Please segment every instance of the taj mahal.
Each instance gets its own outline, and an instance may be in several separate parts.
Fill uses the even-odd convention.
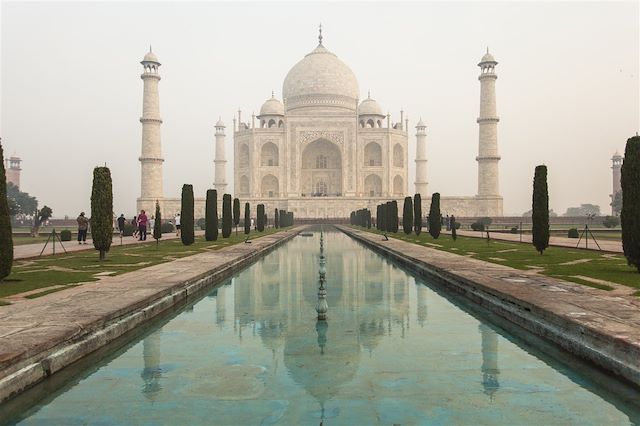
[[[346,218],[353,209],[368,208],[374,211],[377,204],[390,200],[401,202],[405,196],[414,194],[409,188],[408,161],[409,122],[402,111],[394,121],[369,94],[361,100],[358,81],[352,70],[323,44],[321,28],[317,46],[294,65],[285,77],[282,88],[282,101],[273,95],[264,102],[258,115],[245,119],[239,110],[233,120],[233,173],[235,197],[252,205],[263,203],[268,212],[276,208],[293,212],[296,218]],[[488,50],[479,63],[480,99],[478,154],[478,188],[476,196],[442,196],[441,211],[458,216],[503,216],[503,200],[499,191],[499,164],[495,86],[497,62]],[[150,49],[142,61],[144,89],[143,95],[141,173],[141,194],[137,201],[137,208],[153,212],[156,199],[160,203],[164,218],[180,212],[180,198],[164,198],[162,176],[161,123],[158,86],[160,61]],[[430,200],[427,179],[427,126],[421,119],[415,126],[416,154],[415,192],[422,195],[423,211],[428,211]],[[227,128],[221,119],[215,125],[214,187],[220,197],[228,191],[225,140]],[[195,217],[204,217],[204,199],[195,200]]]

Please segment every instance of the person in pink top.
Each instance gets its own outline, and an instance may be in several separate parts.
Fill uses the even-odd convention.
[[[148,219],[145,213],[145,210],[141,210],[141,211],[137,219],[139,234],[139,241],[144,241],[146,240],[147,232],[147,225]]]

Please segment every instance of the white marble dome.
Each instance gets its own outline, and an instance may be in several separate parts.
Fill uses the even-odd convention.
[[[277,99],[272,95],[272,97],[266,101],[265,101],[260,110],[260,116],[274,115],[278,115],[280,116],[284,115],[284,105]]]
[[[159,63],[157,56],[151,51],[144,55],[143,62],[150,62]]]
[[[327,107],[340,107],[355,110],[356,100],[359,96],[359,86],[356,77],[350,68],[334,54],[321,45],[320,45],[292,67],[285,79],[283,85],[283,97],[286,101],[288,110],[297,108],[318,106]]]
[[[384,116],[382,109],[376,100],[372,99],[369,97],[361,102],[358,111],[359,115],[369,115]]]
[[[487,51],[483,56],[480,62],[481,63],[490,62],[497,63],[494,58],[492,54],[491,54]]]

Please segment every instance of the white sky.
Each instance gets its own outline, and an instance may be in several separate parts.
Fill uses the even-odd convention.
[[[203,196],[213,181],[214,125],[220,115],[227,125],[228,180],[232,182],[232,119],[239,106],[248,118],[273,91],[281,98],[282,81],[290,68],[317,45],[317,24],[323,22],[324,45],[348,64],[359,78],[361,99],[369,90],[396,122],[402,106],[410,120],[410,192],[414,184],[415,124],[421,115],[428,127],[429,190],[446,196],[476,194],[479,88],[477,63],[488,45],[498,62],[497,97],[501,162],[501,186],[506,214],[519,214],[529,209],[534,166],[545,162],[549,168],[550,206],[558,212],[581,203],[596,203],[607,213],[611,186],[610,156],[640,129],[639,84],[639,2],[455,2],[261,3],[105,2],[1,2],[1,133],[6,155],[16,153],[23,159],[22,188],[53,208],[55,218],[90,210],[92,167],[106,163],[113,173],[115,213],[133,214],[140,191],[140,155],[142,92],[140,61],[151,43],[162,64],[160,87],[165,196],[178,196],[183,183],[193,183],[197,196]]]

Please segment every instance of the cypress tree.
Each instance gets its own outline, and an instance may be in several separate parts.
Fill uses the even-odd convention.
[[[250,221],[250,205],[247,201],[245,204],[244,223],[244,233],[248,236],[250,232],[251,228]]]
[[[397,201],[393,200],[392,202],[391,200],[391,216],[390,214],[391,222],[391,232],[397,233],[399,228],[398,207]]]
[[[238,198],[234,198],[233,201],[233,223],[236,229],[236,236],[238,232],[238,226],[240,222],[240,201]]]
[[[163,238],[162,237],[162,217],[160,209],[159,203],[156,199],[155,212],[155,216],[153,233],[153,237],[156,241],[158,247],[159,242],[159,239]]]
[[[371,212],[368,208],[366,211],[367,221],[367,228],[370,229],[372,225],[372,217]]]
[[[279,221],[279,215],[278,210],[279,209],[275,208],[274,219],[274,226],[277,230],[280,226]]]
[[[451,215],[450,218],[451,234],[454,241],[457,239],[457,232],[456,225],[455,216]]]
[[[223,238],[227,238],[231,235],[232,229],[232,199],[230,194],[223,194],[223,204],[222,227],[222,234]]]
[[[403,213],[403,229],[406,235],[411,234],[414,226],[414,220],[413,215],[414,211],[413,206],[412,197],[409,196],[404,198]]]
[[[429,224],[429,232],[431,236],[436,240],[439,236],[441,231],[442,223],[442,217],[440,211],[440,193],[433,193],[432,197],[429,216],[428,220]]]
[[[532,208],[532,226],[533,244],[538,252],[542,254],[549,244],[549,203],[547,179],[547,166],[540,165],[535,168],[533,187]]]
[[[205,241],[215,241],[217,238],[217,191],[212,189],[206,191],[205,212]]]
[[[195,239],[194,230],[194,201],[193,186],[189,184],[184,184],[182,188],[181,199],[181,240],[184,246],[193,244]]]
[[[626,145],[625,154],[621,171],[621,190],[624,195],[622,199],[622,207],[620,217],[621,221],[623,249],[624,253],[630,266],[635,266],[640,273],[640,137],[637,135],[628,139]]]
[[[257,209],[257,229],[260,233],[264,231],[264,217],[265,215],[264,210],[265,212],[264,204],[258,204]]]
[[[91,199],[91,219],[90,219],[92,239],[95,249],[99,251],[99,256],[100,260],[106,259],[106,254],[109,250],[111,245],[113,233],[113,205],[112,182],[109,168],[105,167],[95,167],[93,173],[93,183]]]
[[[419,236],[422,230],[423,225],[422,222],[422,214],[421,195],[418,193],[414,195],[414,205],[413,203],[414,211],[414,229],[417,236]]]
[[[0,282],[11,273],[13,258],[13,249],[12,232],[7,194],[6,171],[5,172],[3,149],[0,139],[0,248]]]
[[[384,211],[385,218],[385,231],[388,232],[393,232],[392,217],[392,205],[391,201],[385,203],[385,208],[384,206],[385,212]]]

